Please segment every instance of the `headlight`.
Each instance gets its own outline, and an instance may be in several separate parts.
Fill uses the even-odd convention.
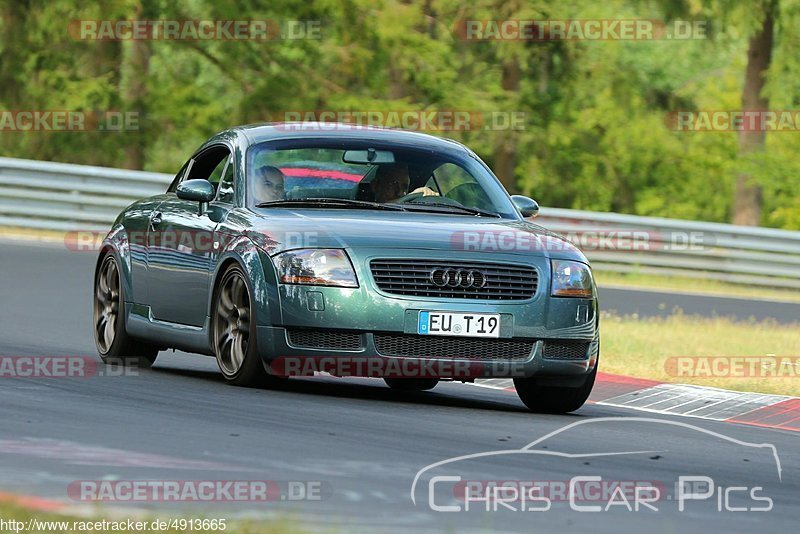
[[[561,260],[551,260],[552,270],[552,280],[551,295],[559,297],[569,297],[592,298],[593,294],[593,283],[590,269],[587,265],[578,262]]]
[[[345,251],[337,249],[297,249],[277,254],[273,259],[280,282],[286,284],[314,285],[333,286],[354,288],[358,287],[356,276],[351,263]]]

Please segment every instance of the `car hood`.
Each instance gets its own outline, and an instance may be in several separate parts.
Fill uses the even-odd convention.
[[[561,236],[528,221],[467,216],[401,212],[353,210],[293,209],[262,209],[250,226],[250,238],[271,255],[285,250],[308,247],[360,249],[407,249],[461,251],[471,253],[530,255],[587,262],[585,256],[573,245]]]

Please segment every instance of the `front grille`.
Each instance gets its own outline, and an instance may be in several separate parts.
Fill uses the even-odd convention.
[[[362,348],[362,336],[359,334],[316,329],[287,329],[289,343],[296,347],[300,347],[321,349],[356,350]]]
[[[536,270],[530,267],[480,262],[382,259],[370,261],[370,265],[373,278],[378,288],[387,293],[410,296],[497,300],[524,300],[533,297],[536,292],[538,284],[538,275]],[[450,283],[440,287],[443,281],[442,273],[449,268],[452,273],[464,273],[459,284],[454,284],[455,274],[449,277]]]
[[[424,336],[405,334],[395,334],[383,333],[374,335],[375,345],[378,353],[387,356],[424,358],[433,359],[453,359],[502,361],[507,360],[526,360],[530,357],[535,341],[491,339],[477,339],[436,336]]]
[[[574,360],[587,358],[587,353],[590,342],[586,341],[545,341],[543,355],[545,359]]]

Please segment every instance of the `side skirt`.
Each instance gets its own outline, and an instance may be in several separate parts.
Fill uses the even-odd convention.
[[[146,341],[164,349],[172,348],[179,350],[213,356],[213,351],[209,343],[210,318],[206,317],[203,327],[199,327],[157,320],[153,318],[151,308],[145,305],[125,302],[126,319],[126,330],[130,336]]]

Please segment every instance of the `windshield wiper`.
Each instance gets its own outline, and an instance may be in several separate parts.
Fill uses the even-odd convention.
[[[308,198],[304,199],[293,199],[279,200],[260,203],[255,206],[259,208],[280,207],[303,207],[348,208],[369,209],[399,211],[405,211],[404,207],[396,205],[384,204],[373,202],[348,199],[330,198]]]
[[[501,218],[502,216],[496,213],[476,208],[440,203],[409,203],[405,205],[406,209],[414,211],[425,211],[437,213],[445,213],[451,210],[458,210],[464,213],[476,216],[481,216],[497,218]],[[435,208],[437,209],[428,209],[429,207]]]

